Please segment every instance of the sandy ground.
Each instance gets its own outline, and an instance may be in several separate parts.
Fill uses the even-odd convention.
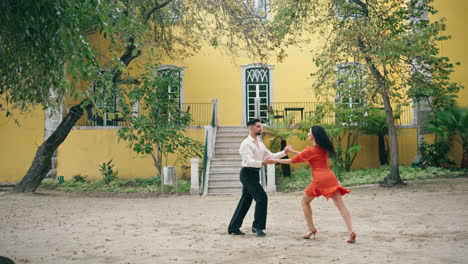
[[[300,203],[300,193],[270,195],[267,233],[267,237],[261,238],[249,233],[244,236],[227,236],[226,227],[238,201],[238,197],[193,197],[109,198],[83,197],[71,194],[44,192],[34,195],[6,195],[0,192],[0,255],[10,257],[17,263],[238,263],[442,263],[468,263],[468,178],[411,182],[406,188],[386,189],[375,187],[353,188],[345,200],[351,210],[357,236],[357,244],[347,244],[344,224],[332,201],[321,198],[313,201],[314,217],[319,231],[315,240],[305,240],[300,238],[305,228]],[[253,219],[252,207],[244,222],[243,231],[247,232]]]

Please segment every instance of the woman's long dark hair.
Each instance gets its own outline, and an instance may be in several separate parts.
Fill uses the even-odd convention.
[[[333,144],[326,133],[325,129],[323,127],[319,126],[314,126],[310,129],[315,139],[315,143],[326,150],[327,150],[330,156],[334,156],[336,155]]]

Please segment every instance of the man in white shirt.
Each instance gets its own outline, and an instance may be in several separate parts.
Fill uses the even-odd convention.
[[[266,227],[267,206],[268,200],[267,196],[259,181],[259,171],[262,166],[268,164],[274,164],[275,162],[269,159],[277,159],[286,156],[292,146],[287,146],[283,151],[273,154],[269,151],[258,137],[262,134],[263,127],[259,119],[252,119],[247,124],[249,135],[241,144],[239,150],[242,160],[242,168],[240,172],[240,180],[243,186],[242,195],[228,227],[228,233],[235,235],[245,235],[240,229],[243,220],[249,209],[253,199],[256,201],[254,220],[251,231],[261,237],[266,235],[263,231]]]

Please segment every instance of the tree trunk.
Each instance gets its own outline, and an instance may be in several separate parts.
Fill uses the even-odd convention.
[[[383,165],[388,164],[388,158],[386,149],[385,144],[384,135],[378,135],[378,140],[379,158],[380,164]]]
[[[53,154],[61,143],[66,139],[70,131],[83,114],[84,112],[82,106],[87,104],[86,109],[91,112],[92,104],[89,99],[84,99],[80,104],[71,108],[69,113],[64,118],[58,127],[53,133],[38,149],[31,166],[19,184],[14,188],[13,192],[34,192],[45,177],[50,169],[51,165],[51,159]],[[121,56],[120,60],[126,67],[133,60],[141,55],[141,51],[139,49],[134,56],[134,50],[137,48],[134,44],[134,38],[131,37],[123,55]],[[122,72],[116,67],[112,72],[113,74],[113,81],[114,85],[118,85],[121,81]]]
[[[53,154],[68,135],[75,124],[82,116],[84,112],[82,106],[88,103],[87,109],[90,110],[91,104],[88,99],[84,99],[80,104],[73,106],[55,131],[42,144],[38,149],[31,165],[26,174],[20,182],[13,190],[13,192],[35,192],[38,187],[49,171],[51,166],[51,159]]]
[[[368,55],[368,48],[363,40],[363,38],[358,36],[357,41],[358,46],[361,51],[365,56],[365,60],[372,74],[376,80],[378,84],[380,92],[382,96],[385,110],[389,136],[390,142],[389,146],[390,150],[390,172],[384,180],[382,184],[385,186],[391,186],[403,184],[399,174],[398,139],[397,141],[396,129],[393,116],[393,111],[390,102],[389,92],[386,80],[382,74],[378,69],[374,63],[372,57]],[[361,0],[351,0],[360,6],[363,12],[365,23],[367,23],[369,14],[368,5]]]
[[[158,175],[156,176],[162,176],[162,154],[161,156],[159,150],[155,155],[152,151],[150,154],[153,160],[153,165],[156,167]]]
[[[393,115],[393,111],[390,103],[390,99],[388,93],[388,91],[385,87],[382,91],[382,94],[386,115],[390,144],[390,173],[384,179],[382,185],[387,186],[392,186],[404,184],[399,174],[399,159],[398,146],[398,142],[394,120]]]
[[[468,147],[463,147],[463,152],[461,164],[460,163],[461,168],[468,168]]]

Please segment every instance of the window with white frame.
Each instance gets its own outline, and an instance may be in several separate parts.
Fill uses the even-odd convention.
[[[362,110],[366,104],[366,86],[365,69],[362,64],[351,62],[346,63],[342,63],[335,66],[336,80],[336,92],[335,103],[338,108],[340,113],[346,115],[339,118],[343,121],[346,120],[346,122],[351,121],[355,116],[367,114]]]
[[[242,0],[248,7],[258,12],[258,14],[259,14],[264,17],[267,18],[269,13],[269,0]]]
[[[175,66],[162,66],[158,68],[157,74],[160,76],[169,76],[174,79],[177,80],[175,85],[172,85],[168,86],[168,92],[170,96],[177,100],[180,106],[182,107],[183,101],[183,68]]]
[[[125,120],[123,114],[119,105],[119,97],[117,92],[114,87],[106,89],[103,89],[103,83],[97,81],[93,83],[91,90],[95,94],[99,94],[101,99],[96,101],[94,104],[93,110],[87,112],[86,123],[79,126],[90,126],[94,127],[97,126],[112,127],[121,126],[125,125]]]
[[[257,67],[253,67],[245,70],[245,84],[246,92],[245,90],[246,98],[246,119],[247,121],[256,117],[257,117],[266,122],[268,118],[268,107],[270,100],[270,70],[267,68]],[[259,101],[257,106],[255,101],[257,97]],[[255,108],[259,106],[259,110]]]

